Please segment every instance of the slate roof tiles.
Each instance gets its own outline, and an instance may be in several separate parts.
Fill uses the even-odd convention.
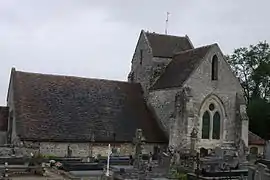
[[[265,140],[259,136],[254,133],[250,131],[249,130],[248,137],[249,145],[265,145]]]
[[[181,87],[187,78],[188,79],[193,70],[197,68],[201,61],[205,56],[206,54],[213,45],[207,45],[209,46],[205,46],[194,49],[184,51],[180,52],[177,54],[175,54],[172,60],[167,66],[164,72],[150,89],[150,90],[154,90],[170,88],[175,87]]]
[[[113,135],[115,132],[115,140],[121,142],[126,141],[131,142],[135,134],[136,128],[142,128],[147,142],[167,142],[167,138],[154,117],[147,107],[143,97],[141,85],[124,82],[98,79],[93,79],[65,76],[51,75],[14,71],[14,98],[17,128],[17,133],[20,138],[25,140],[48,141],[88,141],[92,138],[90,136],[94,133],[96,141],[103,142],[113,141]]]
[[[176,36],[160,34],[154,33],[146,32],[146,36],[149,42],[152,49],[153,56],[155,57],[172,58],[174,54],[175,53],[186,50],[193,49],[193,46],[189,40],[190,39],[186,36],[182,37],[183,36]]]

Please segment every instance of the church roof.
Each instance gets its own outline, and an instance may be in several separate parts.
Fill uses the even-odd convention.
[[[249,130],[248,137],[249,145],[264,145],[265,144],[265,140],[259,136],[254,133],[250,131]]]
[[[146,141],[151,142],[168,142],[165,134],[159,126],[153,115],[149,110],[144,100],[140,84],[131,83],[98,79],[92,79],[68,76],[52,75],[14,71],[12,76],[13,80],[14,102],[17,134],[22,140],[41,141],[83,141],[89,141],[93,133],[96,142],[109,142],[113,141],[115,135],[115,140],[119,142],[132,141],[137,128],[141,128]]]
[[[177,87],[181,87],[184,82],[188,79],[192,72],[196,69],[211,47],[213,47],[215,44],[211,45],[201,47],[194,49],[183,51],[177,54],[175,54],[171,62],[166,67],[164,72],[150,89],[151,90],[155,90],[168,88]]]
[[[190,41],[188,37],[189,36],[180,37],[182,36],[176,36],[160,34],[154,33],[146,32],[146,36],[149,42],[152,49],[153,56],[156,57],[172,58],[174,54],[174,53],[191,49],[193,49],[193,46]]]

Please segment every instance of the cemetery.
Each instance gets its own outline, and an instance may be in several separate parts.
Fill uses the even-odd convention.
[[[54,179],[48,176],[53,174],[64,179],[114,179],[118,180],[131,179],[179,179],[184,180],[207,179],[244,179],[257,180],[259,176],[262,180],[268,180],[269,174],[270,160],[259,160],[252,166],[246,161],[241,160],[234,150],[230,149],[222,149],[220,146],[208,154],[202,147],[198,153],[193,149],[175,149],[169,146],[167,149],[163,150],[155,157],[150,154],[143,154],[142,151],[143,142],[141,138],[142,130],[138,129],[134,139],[134,153],[130,156],[121,156],[113,153],[113,146],[108,145],[108,156],[78,158],[72,156],[72,150],[68,147],[66,157],[47,157],[41,154],[35,149],[28,155],[29,149],[19,155],[19,147],[9,146],[10,153],[5,156],[1,153],[0,162],[1,178],[6,179],[29,175],[34,176],[38,179],[43,177]],[[20,147],[21,151],[25,147]]]

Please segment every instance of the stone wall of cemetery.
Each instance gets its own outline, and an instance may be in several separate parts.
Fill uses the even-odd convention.
[[[33,154],[39,151],[38,150],[38,149],[29,148],[21,147],[15,147],[14,149],[15,155],[20,157],[23,156],[31,156],[31,153],[33,153]],[[12,149],[11,147],[1,146],[0,147],[0,157],[5,157],[9,156],[13,154]]]
[[[107,156],[108,150],[108,144],[94,143],[92,147],[90,143],[71,143],[51,142],[43,142],[41,143],[40,144],[40,151],[42,155],[56,156],[63,157],[67,155],[67,151],[68,147],[69,146],[72,151],[72,156],[77,157],[86,157],[91,155],[91,151],[92,152],[94,157],[99,155],[103,156]],[[119,155],[133,155],[134,153],[134,145],[131,143],[124,143],[122,144],[111,144],[111,147],[114,147]],[[156,146],[165,146],[162,144],[153,144],[148,143],[150,144],[145,144],[144,143],[142,152],[146,154],[150,153],[151,152],[153,153],[155,145]]]

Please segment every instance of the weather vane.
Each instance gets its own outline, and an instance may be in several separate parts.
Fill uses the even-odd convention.
[[[167,12],[166,22],[165,33],[167,36],[168,32],[168,26],[169,14],[171,13]]]

